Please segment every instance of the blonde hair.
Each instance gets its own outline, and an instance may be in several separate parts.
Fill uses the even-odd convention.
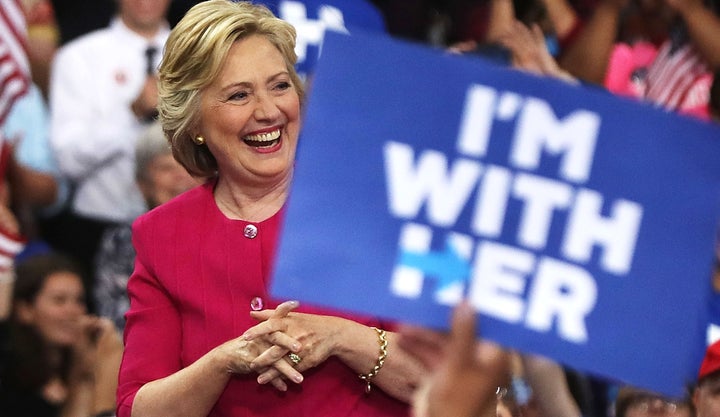
[[[293,84],[302,102],[304,94],[303,85],[295,69],[297,57],[294,51],[296,32],[292,25],[276,17],[266,7],[248,2],[235,2],[228,0],[208,0],[197,4],[189,10],[172,31],[165,46],[164,54],[159,70],[159,117],[175,158],[191,175],[208,178],[216,175],[217,162],[206,146],[197,146],[192,139],[199,122],[201,93],[218,76],[232,45],[237,41],[253,35],[262,35],[279,50],[284,59]]]

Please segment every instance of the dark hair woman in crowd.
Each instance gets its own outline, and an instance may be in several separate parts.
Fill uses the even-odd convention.
[[[85,293],[77,266],[63,255],[49,253],[30,256],[16,266],[10,316],[0,322],[0,342],[0,409],[3,415],[15,417],[81,417],[114,414],[115,392],[117,385],[117,375],[122,352],[122,343],[119,333],[110,321],[87,314],[84,301]]]

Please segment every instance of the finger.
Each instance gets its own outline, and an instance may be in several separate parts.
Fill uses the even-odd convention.
[[[536,43],[541,44],[545,44],[545,37],[544,33],[542,29],[539,25],[535,23],[536,24],[532,24],[531,29],[530,27],[532,37]]]
[[[478,46],[477,41],[471,40],[469,41],[465,41],[456,43],[448,47],[447,50],[448,52],[460,54],[468,52],[477,49]]]
[[[258,370],[266,368],[284,357],[284,356],[290,352],[286,349],[281,348],[277,346],[272,346],[256,357],[250,364],[251,369]]]
[[[273,381],[277,379],[281,379],[281,374],[279,370],[271,366],[260,371],[257,378],[257,382],[262,385],[262,384],[273,383]]]
[[[286,351],[297,353],[302,349],[302,344],[296,339],[283,332],[276,332],[272,333],[267,337],[265,339],[274,345]]]
[[[287,324],[281,320],[277,320],[271,319],[262,322],[246,330],[241,337],[245,340],[251,340],[255,339],[259,337],[265,337],[276,332],[283,332],[287,331]]]
[[[280,391],[284,392],[287,391],[287,385],[283,379],[278,377],[271,380],[270,382],[274,387]]]
[[[299,307],[299,301],[295,300],[289,300],[291,301],[286,301],[280,304],[275,310],[273,317],[286,317],[288,313]]]
[[[102,341],[110,341],[121,337],[115,326],[113,322],[107,318],[102,317],[97,323],[95,327],[95,331],[99,342]]]
[[[95,325],[99,332],[103,334],[116,331],[116,328],[113,322],[109,318],[105,317],[99,317],[95,323]]]
[[[257,382],[260,384],[266,384],[278,378],[284,377],[297,384],[301,383],[304,379],[302,374],[296,369],[293,366],[287,359],[284,357],[272,364],[272,366],[263,371],[257,378]]]
[[[250,329],[241,337],[248,341],[262,337],[267,342],[275,345],[276,349],[282,350],[284,352],[278,356],[280,357],[288,352],[298,353],[302,348],[302,344],[296,339],[290,336],[286,333],[282,331],[277,331],[269,333],[262,333],[262,329]],[[273,352],[277,352],[275,349]]]
[[[449,345],[448,365],[457,369],[462,368],[473,361],[476,341],[476,313],[469,303],[464,301],[457,305],[453,313],[451,331]]]
[[[265,321],[273,317],[274,311],[275,310],[264,310],[260,311],[252,311],[250,312],[250,316],[254,319],[260,322]]]
[[[283,392],[287,391],[287,385],[281,373],[276,369],[272,367],[261,370],[259,375],[256,379],[259,384],[263,385],[269,383],[274,386],[278,390]]]
[[[299,307],[299,301],[294,300],[290,300],[282,303],[274,309],[269,309],[258,311],[250,311],[251,318],[252,317],[259,321],[265,321],[271,318],[282,318],[287,316],[290,312]]]

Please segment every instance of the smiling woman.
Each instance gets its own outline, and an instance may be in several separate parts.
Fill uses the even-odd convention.
[[[287,416],[291,415],[380,417],[408,415],[408,402],[423,371],[419,363],[396,346],[397,337],[390,324],[371,317],[354,317],[271,298],[268,288],[284,211],[291,184],[300,127],[300,112],[304,89],[295,69],[295,29],[260,5],[226,0],[209,0],[192,7],[168,38],[159,73],[159,117],[176,159],[194,176],[205,178],[205,183],[138,218],[133,225],[133,240],[138,258],[128,284],[130,303],[125,330],[125,352],[119,380],[118,416]]]
[[[265,194],[265,190],[272,190],[280,196],[285,194],[293,165],[299,130],[299,95],[284,59],[276,47],[264,35],[256,34],[234,43],[230,46],[225,63],[216,79],[203,90],[200,106],[200,121],[196,127],[197,133],[205,138],[208,152],[214,157],[218,168],[218,181],[214,197],[222,202],[220,206],[235,205],[235,210],[223,213],[229,217],[259,222],[272,213],[268,212],[252,219],[255,208],[233,201],[247,193],[247,185],[254,184],[258,193]],[[269,209],[277,212],[279,199]],[[235,191],[236,185],[240,185],[242,189]],[[246,62],[257,63],[249,67]]]
[[[84,302],[85,292],[77,267],[65,257],[54,254],[43,254],[29,257],[17,266],[10,321],[0,323],[0,331],[5,337],[0,337],[0,405],[4,415],[41,417],[62,416],[94,416],[113,412],[118,369],[122,351],[122,341],[111,321],[87,315]]]

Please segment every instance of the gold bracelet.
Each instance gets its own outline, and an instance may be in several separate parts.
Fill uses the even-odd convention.
[[[380,348],[379,356],[376,364],[372,370],[367,374],[360,374],[359,378],[366,382],[365,392],[370,394],[371,388],[371,380],[378,374],[380,370],[383,366],[388,353],[387,349],[388,343],[386,336],[386,331],[375,327],[371,327],[376,331],[378,335],[378,340]]]

